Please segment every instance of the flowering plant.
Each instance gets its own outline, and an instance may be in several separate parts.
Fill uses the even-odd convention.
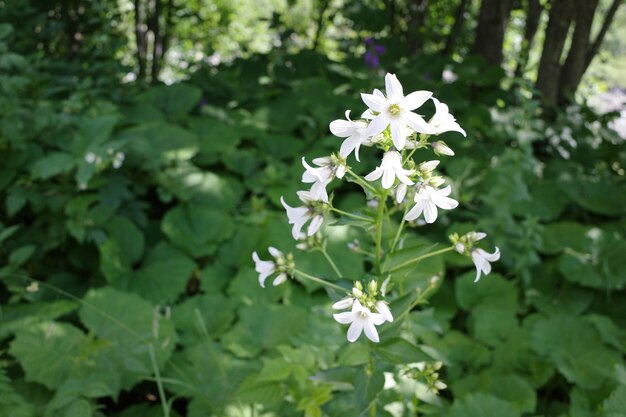
[[[331,295],[338,299],[331,307],[336,310],[348,310],[332,315],[337,322],[348,326],[347,335],[348,342],[354,342],[363,334],[375,344],[381,340],[376,327],[396,321],[425,299],[427,292],[437,286],[438,277],[433,277],[428,288],[411,295],[408,305],[400,311],[393,311],[390,305],[395,295],[392,290],[397,275],[427,258],[453,251],[471,258],[477,270],[476,280],[492,271],[490,263],[498,260],[500,256],[498,248],[491,254],[477,247],[475,243],[487,236],[480,232],[471,232],[461,236],[454,234],[450,236],[451,244],[443,248],[403,248],[407,225],[436,222],[440,210],[451,210],[459,205],[451,196],[452,188],[437,171],[440,160],[414,161],[413,156],[418,149],[432,150],[436,156],[454,156],[453,150],[443,141],[430,139],[445,132],[454,131],[467,136],[450,112],[447,105],[434,98],[430,91],[416,91],[405,95],[402,85],[394,74],[386,74],[385,79],[385,94],[376,88],[372,94],[360,94],[367,108],[356,121],[351,119],[349,109],[345,114],[345,118],[332,121],[329,127],[334,135],[344,139],[338,153],[314,159],[311,166],[303,157],[302,183],[310,185],[310,190],[297,191],[299,204],[293,208],[281,197],[298,249],[321,251],[340,279],[348,278],[352,281],[351,288],[340,285],[341,281],[335,281],[298,269],[292,254],[285,255],[275,247],[268,248],[273,260],[262,260],[256,251],[252,254],[262,287],[269,276],[274,275],[273,285],[279,285],[287,281],[287,277],[313,281],[327,287]],[[350,245],[353,253],[366,259],[372,266],[368,277],[346,277],[326,251],[324,236],[325,227],[330,227],[339,220],[343,224],[364,228],[373,241],[365,247],[359,241]],[[333,205],[333,195],[328,195],[327,186],[335,180],[345,180],[360,185],[369,202],[364,210],[357,212],[343,211]],[[382,155],[381,163],[365,176],[358,175],[347,162],[352,153],[359,163],[361,146],[377,149]],[[427,122],[416,110],[429,100],[433,100],[436,112]],[[383,229],[393,227],[390,220],[397,212],[402,215],[391,240],[383,241]],[[402,252],[401,260],[397,255]]]

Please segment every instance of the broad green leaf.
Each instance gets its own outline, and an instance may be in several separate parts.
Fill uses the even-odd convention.
[[[392,364],[405,364],[417,362],[431,361],[433,359],[424,352],[420,348],[405,340],[400,338],[392,338],[394,339],[384,340],[378,345],[376,345],[375,350],[385,362]]]
[[[86,327],[114,350],[107,356],[112,370],[121,378],[122,388],[127,389],[145,377],[154,373],[148,346],[152,345],[155,352],[158,365],[162,367],[168,359],[174,349],[177,339],[172,322],[146,301],[135,295],[123,292],[109,287],[90,290],[84,298],[84,303],[80,311],[80,318]]]
[[[543,228],[541,251],[548,254],[556,254],[568,248],[578,252],[587,252],[591,243],[591,239],[588,234],[591,228],[582,224],[573,222],[563,222],[559,223],[554,223],[547,225]]]
[[[486,304],[475,307],[470,311],[469,324],[469,328],[472,335],[477,339],[491,346],[497,346],[512,335],[518,328],[518,322],[516,316],[515,305],[505,307]]]
[[[187,84],[180,83],[169,86],[163,86],[153,87],[138,97],[140,101],[148,102],[163,111],[169,117],[173,119],[179,118],[190,112],[193,108],[197,106],[201,98],[202,94],[201,90],[194,86]]]
[[[35,245],[25,245],[16,249],[10,253],[9,258],[9,263],[16,266],[19,266],[23,264],[31,258],[35,251]]]
[[[203,154],[211,155],[217,153],[223,153],[229,150],[235,149],[241,139],[242,131],[235,126],[222,121],[206,117],[201,118],[192,118],[189,123],[191,131],[197,135],[199,144],[199,157],[203,159]]]
[[[362,415],[367,415],[366,412],[377,399],[383,389],[385,380],[383,373],[380,369],[374,369],[370,371],[363,370],[361,375],[358,375],[353,382],[355,391],[357,405]]]
[[[75,310],[78,306],[77,302],[66,300],[60,300],[51,302],[39,301],[29,304],[11,304],[4,306],[0,309],[0,315],[2,322],[2,326],[0,326],[0,339],[4,339],[18,330],[34,326],[39,322],[45,320],[54,320]]]
[[[162,220],[162,230],[170,239],[174,243],[181,248],[187,251],[191,256],[196,257],[212,254],[217,250],[219,242],[224,240],[231,236],[234,230],[234,225],[232,217],[223,212],[207,206],[195,205],[181,205],[169,211]]]
[[[11,381],[7,375],[5,370],[0,367],[0,415],[14,417],[35,417],[35,409],[33,405],[28,403],[25,399],[16,392],[14,387],[11,385]]]
[[[475,394],[471,394],[455,401],[451,408],[445,413],[445,417],[521,417],[522,412],[518,410],[514,404],[491,395],[480,393]]]
[[[196,268],[196,264],[187,256],[177,249],[167,243],[162,241],[149,253],[140,269],[128,277],[127,289],[139,295],[143,298],[154,303],[164,304],[173,302],[179,295],[185,291],[187,283],[191,279]]]
[[[181,334],[181,338],[184,344],[189,345],[201,342],[205,336],[205,330],[210,338],[215,339],[219,337],[231,327],[232,322],[235,318],[234,310],[232,301],[220,294],[205,294],[190,298],[173,308],[172,315],[172,319],[176,328]],[[198,313],[203,318],[200,324],[197,315]]]
[[[31,171],[34,178],[43,179],[47,179],[63,172],[67,172],[73,168],[74,164],[74,158],[71,154],[62,152],[53,152],[38,160],[33,165]]]
[[[602,417],[626,417],[626,385],[619,385],[611,394],[602,404]]]
[[[279,344],[288,342],[306,328],[306,312],[302,309],[292,306],[270,305],[256,304],[242,307],[239,312],[239,320],[228,334],[222,338],[222,345],[228,350],[241,357],[249,357],[256,356],[261,350],[271,348]]]
[[[462,398],[472,394],[481,393],[494,396],[511,404],[520,412],[532,413],[535,409],[536,403],[536,395],[533,387],[523,378],[516,374],[501,374],[491,371],[486,371],[476,375],[470,375],[451,385],[456,398]]]
[[[284,401],[284,389],[281,383],[273,382],[259,381],[256,376],[250,376],[239,386],[234,397],[235,401],[246,403],[264,404],[267,407],[272,407],[277,405]]]
[[[583,319],[578,317],[567,317],[559,316],[537,321],[532,330],[532,337],[531,342],[533,350],[539,354],[550,359],[556,366],[559,371],[567,380],[584,388],[593,389],[598,387],[605,382],[614,378],[613,367],[622,361],[620,354],[603,343],[597,331],[587,322]]]
[[[474,282],[475,273],[471,272],[458,277],[456,281],[456,298],[459,306],[465,310],[471,310],[475,307],[489,305],[495,307],[501,307],[507,309],[516,310],[518,295],[515,285],[498,274],[492,274],[485,276],[478,282]]]
[[[42,322],[34,326],[19,331],[10,346],[10,353],[17,358],[25,372],[27,380],[40,383],[52,390],[57,389],[68,381],[80,380],[79,389],[73,393],[73,398],[77,398],[82,394],[87,394],[93,387],[94,383],[103,388],[99,392],[100,396],[116,396],[122,384],[121,376],[112,371],[108,366],[108,360],[112,352],[108,342],[88,337],[78,329],[70,324],[53,322]],[[46,345],[46,350],[40,347]]]

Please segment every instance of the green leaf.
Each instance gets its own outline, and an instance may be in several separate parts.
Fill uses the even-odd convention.
[[[602,343],[600,336],[597,331],[582,318],[566,316],[558,316],[542,320],[537,320],[532,330],[532,337],[531,342],[533,350],[542,355],[549,358],[556,366],[559,371],[567,380],[584,388],[595,389],[608,380],[614,378],[613,367],[622,360],[619,354]]]
[[[73,168],[74,164],[74,158],[71,154],[62,152],[53,152],[38,160],[33,165],[31,171],[34,178],[43,179],[47,179],[63,172],[67,172]]]
[[[9,263],[16,266],[20,266],[30,259],[34,253],[36,248],[35,245],[24,245],[12,251],[9,256]]]
[[[518,293],[514,284],[497,274],[491,274],[482,278],[479,282],[474,282],[475,273],[467,273],[457,278],[455,288],[458,305],[465,310],[471,310],[476,307],[488,305],[494,307],[501,307],[505,309],[517,310],[517,305]]]
[[[306,328],[306,314],[304,310],[293,306],[255,304],[251,306],[245,306],[240,309],[239,322],[222,339],[223,346],[228,350],[241,357],[251,357],[257,355],[262,349],[269,349],[279,344],[288,342],[292,338],[296,337]]]
[[[111,351],[107,343],[88,337],[75,327],[69,324],[52,322],[43,322],[36,325],[19,331],[10,346],[10,353],[17,358],[25,372],[27,380],[41,383],[51,390],[55,390],[68,381],[79,380],[79,389],[74,392],[72,399],[88,392],[92,387],[94,382],[103,387],[99,394],[115,396],[121,387],[120,376],[106,366],[107,358]]]
[[[611,394],[602,404],[602,417],[626,417],[626,385],[619,385]]]
[[[398,338],[394,338],[382,341],[380,344],[376,345],[375,350],[381,357],[385,361],[391,364],[404,364],[418,362],[430,361],[433,359],[429,356],[418,347],[404,339]]]
[[[217,250],[219,242],[224,240],[231,236],[234,230],[234,224],[231,216],[223,212],[210,207],[198,205],[181,205],[169,211],[162,220],[162,231],[166,235],[177,245],[188,252],[192,256],[197,257],[212,254]]]
[[[385,380],[383,372],[379,369],[375,369],[370,372],[367,371],[362,374],[357,376],[353,382],[355,391],[357,405],[361,413],[360,415],[366,415],[366,412],[377,399],[383,389]]]
[[[78,305],[76,302],[67,300],[60,300],[51,302],[39,301],[29,304],[10,304],[2,307],[0,316],[2,321],[2,326],[0,326],[0,339],[4,339],[13,333],[21,329],[33,326],[43,320],[54,320],[75,310]]]
[[[521,417],[522,413],[510,402],[505,401],[494,396],[480,393],[469,395],[461,399],[457,399],[447,413],[445,413],[445,417]]]
[[[92,417],[92,408],[90,404],[87,400],[83,399],[76,400],[65,409],[63,415],[66,417]]]
[[[84,303],[80,311],[81,320],[91,332],[110,345],[113,350],[107,357],[110,362],[111,372],[121,377],[122,389],[128,389],[147,375],[151,375],[153,371],[149,353],[149,343],[153,346],[159,366],[162,367],[169,357],[174,349],[177,339],[172,322],[157,311],[151,304],[135,295],[119,291],[109,287],[90,290],[84,298]]]
[[[33,405],[28,403],[25,399],[16,392],[14,387],[11,385],[11,381],[6,374],[6,371],[0,367],[0,415],[14,417],[35,417],[35,409]]]
[[[193,108],[197,106],[200,100],[202,93],[200,89],[192,85],[181,83],[168,86],[163,86],[153,87],[138,97],[140,101],[148,102],[161,110],[168,116],[173,119],[179,118],[190,112]]]
[[[493,371],[486,371],[476,375],[469,375],[453,385],[452,389],[456,397],[461,398],[472,394],[481,393],[494,396],[511,404],[521,413],[525,412],[530,413],[535,410],[536,402],[536,396],[534,388],[523,378],[516,374],[499,374]]]
[[[200,157],[203,157],[203,154],[212,155],[230,150],[235,149],[241,139],[242,131],[235,126],[226,123],[212,118],[204,117],[202,118],[194,118],[190,120],[190,129],[197,135],[199,142]]]
[[[176,328],[181,334],[181,338],[184,344],[189,345],[195,344],[201,342],[205,336],[203,327],[198,321],[196,315],[198,313],[202,316],[204,327],[209,336],[213,339],[218,338],[231,327],[232,322],[235,318],[233,303],[221,294],[206,294],[193,297],[186,300],[174,308],[172,314],[172,319]]]
[[[591,228],[588,226],[573,222],[561,222],[547,225],[543,228],[541,251],[548,254],[556,254],[567,248],[570,248],[578,252],[587,252],[592,240],[588,235]]]
[[[187,256],[179,250],[164,242],[160,242],[147,256],[141,268],[130,277],[126,288],[139,295],[143,298],[154,303],[164,304],[173,302],[179,295],[185,291],[187,283],[191,279],[196,268],[196,264]]]

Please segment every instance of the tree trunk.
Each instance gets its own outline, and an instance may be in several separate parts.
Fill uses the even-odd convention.
[[[136,47],[136,56],[138,67],[137,79],[144,79],[146,74],[146,62],[147,50],[146,34],[142,27],[144,19],[142,13],[141,0],[134,0],[134,21],[135,25]]]
[[[588,51],[587,52],[585,60],[585,67],[583,73],[587,69],[593,59],[598,52],[606,34],[612,22],[619,7],[624,3],[623,0],[614,0],[609,9],[606,15],[605,19],[599,32]]]
[[[540,91],[542,101],[545,107],[552,107],[556,105],[558,94],[561,67],[560,62],[561,57],[572,19],[574,7],[574,2],[571,0],[553,0],[551,3],[551,9],[549,15],[549,20],[545,35],[545,39],[541,56],[536,84],[536,88]]]
[[[330,0],[321,0],[321,1],[318,7],[319,11],[316,22],[316,31],[313,44],[312,46],[312,50],[317,50],[324,30],[324,16],[330,3]]]
[[[454,50],[455,45],[456,47],[456,40],[463,26],[465,12],[467,11],[468,0],[461,0],[456,10],[454,23],[448,36],[446,40],[445,46],[443,52],[446,56],[450,55]]]
[[[502,51],[505,32],[512,5],[512,0],[482,0],[478,21],[474,45],[472,51],[484,57],[487,63],[494,65],[500,66],[503,55]]]
[[[527,0],[527,8],[525,29],[525,33],[521,48],[517,65],[515,71],[515,77],[519,78],[523,76],[524,71],[527,65],[532,44],[538,28],[541,15],[543,9],[539,0]]]
[[[409,2],[409,17],[407,35],[407,43],[409,55],[413,55],[421,49],[420,44],[421,36],[423,32],[422,29],[425,24],[428,12],[428,7],[429,3],[428,0],[413,0]]]
[[[150,28],[153,34],[152,64],[151,69],[151,83],[157,83],[160,70],[160,56],[162,53],[162,37],[160,23],[160,18],[162,10],[162,5],[161,0],[153,0],[153,4]]]
[[[572,101],[577,88],[584,73],[586,60],[586,55],[589,48],[591,28],[596,9],[598,4],[598,0],[576,0],[575,5],[576,9],[575,14],[575,29],[567,58],[561,71],[559,94],[559,104],[565,104]]]

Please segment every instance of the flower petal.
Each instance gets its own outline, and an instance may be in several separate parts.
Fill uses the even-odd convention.
[[[379,134],[384,131],[389,124],[389,120],[383,112],[371,120],[365,132],[365,136],[374,136]]]
[[[392,169],[387,169],[383,171],[382,178],[382,185],[384,189],[389,189],[394,184],[395,178],[395,173]]]
[[[404,95],[403,92],[403,88],[395,74],[387,73],[385,77],[385,88],[388,101],[401,101]]]
[[[405,121],[407,125],[419,133],[434,134],[438,131],[434,127],[429,124],[420,116],[414,113],[410,112],[404,112],[402,115],[403,120]]]
[[[381,301],[377,301],[375,305],[376,310],[386,321],[393,322],[393,317],[391,312],[389,308],[385,302]]]
[[[322,225],[323,221],[323,216],[321,215],[318,215],[314,216],[310,223],[308,228],[307,233],[308,236],[312,236],[319,230]]]
[[[391,134],[394,145],[397,150],[401,150],[404,149],[406,142],[406,137],[403,133],[402,125],[396,120],[392,120],[390,123]]]
[[[361,97],[364,103],[372,110],[378,112],[382,112],[385,108],[387,103],[385,99],[381,97],[371,94],[361,93]]]
[[[338,119],[330,123],[329,128],[332,134],[339,137],[348,137],[354,133],[354,127],[351,122],[344,120]]]
[[[273,286],[277,286],[283,283],[287,280],[287,274],[285,273],[281,273],[273,280],[272,284]]]
[[[338,323],[343,324],[348,324],[353,322],[354,320],[354,313],[352,312],[345,312],[341,313],[333,314],[333,317]]]
[[[339,309],[337,310],[347,309],[352,307],[355,300],[354,298],[350,297],[346,297],[334,303],[332,306],[333,309]]]
[[[401,103],[401,107],[407,110],[411,111],[416,109],[423,105],[427,100],[431,98],[433,93],[429,91],[422,90],[420,91],[416,91],[411,93],[404,98]]]
[[[364,177],[365,180],[368,181],[375,181],[379,179],[383,174],[383,170],[379,167],[376,168],[376,169]]]
[[[437,218],[438,212],[437,213],[437,208],[434,203],[428,200],[424,202],[424,217],[426,222],[430,224],[435,222]]]
[[[379,337],[376,329],[374,325],[371,321],[367,320],[369,321],[365,321],[364,326],[363,326],[366,337],[375,343],[379,343]]]
[[[359,337],[360,336],[363,329],[363,321],[361,320],[357,320],[353,321],[348,330],[347,335],[347,340],[352,343],[356,341]]]
[[[419,200],[412,209],[405,215],[405,219],[406,221],[410,221],[414,220],[420,216],[422,214],[423,210],[423,203]]]
[[[270,246],[268,249],[269,253],[275,258],[277,258],[283,256],[283,253],[279,250],[274,247]]]

